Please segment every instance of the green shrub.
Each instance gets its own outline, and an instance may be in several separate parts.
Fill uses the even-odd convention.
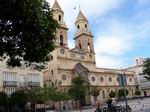
[[[137,90],[136,92],[135,90],[135,95],[140,96],[141,95],[141,91]]]
[[[119,89],[118,94],[119,97],[125,97],[125,94],[124,89]],[[126,93],[126,97],[127,96],[129,92],[127,91],[129,90],[125,89]]]
[[[0,106],[2,106],[7,105],[8,101],[8,97],[6,93],[4,92],[0,92]]]
[[[114,98],[116,96],[116,92],[112,91],[109,93],[109,97],[112,98]]]

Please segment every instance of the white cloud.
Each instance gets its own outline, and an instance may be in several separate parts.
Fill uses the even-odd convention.
[[[133,45],[132,38],[132,33],[130,32],[130,28],[127,27],[124,23],[114,20],[110,20],[106,23],[107,25],[107,29],[106,29],[101,33],[100,33],[97,31],[95,42],[95,49],[97,54],[114,55],[118,56],[123,54],[127,51],[132,49]],[[97,29],[98,31],[98,28]]]
[[[95,0],[94,2],[91,0],[82,1],[80,0],[68,0],[62,1],[64,0],[58,0],[59,3],[65,14],[64,16],[65,20],[66,23],[69,28],[69,32],[73,33],[74,29],[74,24],[76,17],[78,13],[78,10],[74,10],[74,7],[76,7],[80,6],[81,8],[81,9],[87,18],[90,18],[90,21],[96,21],[100,17],[115,8],[118,8],[119,6],[123,1],[117,0],[107,0],[107,3],[106,0]],[[123,48],[124,44],[124,40],[121,39],[116,37],[116,35],[113,37],[102,37],[96,38],[95,48],[97,55],[96,54],[97,64],[98,66],[109,67],[113,67],[119,65],[117,64],[121,65],[122,64],[121,60],[116,62],[113,57],[104,56],[100,55],[103,53],[115,55],[121,54],[122,50],[127,50]],[[69,46],[70,48],[74,47],[74,41],[71,41],[73,40],[69,38],[68,40]],[[48,0],[51,6],[53,5],[54,1],[55,0]],[[114,29],[113,30],[112,32],[115,32],[115,28],[117,30],[118,27],[116,28],[113,27],[113,25],[110,26],[112,26],[110,30]]]
[[[121,55],[129,49],[130,49],[131,46],[129,45],[128,40],[124,39],[126,38],[112,37],[98,37],[97,39],[96,37],[95,46],[95,50],[97,54],[113,55]]]
[[[123,55],[131,49],[132,49],[132,42],[131,42],[125,38],[117,37],[114,36],[110,37],[100,37],[96,38],[95,45],[96,59],[96,63],[98,67],[102,67],[115,68],[124,67],[128,65],[128,64],[123,57]]]
[[[108,21],[105,23],[106,27],[107,28],[102,31],[104,32],[96,32],[95,47],[96,54],[97,66],[102,67],[107,67],[118,68],[118,66],[125,66],[129,65],[129,62],[123,60],[127,59],[126,58],[125,55],[128,55],[129,51],[135,52],[131,50],[137,49],[135,48],[144,46],[144,43],[148,41],[149,41],[150,38],[148,32],[150,32],[150,22],[142,19],[145,17],[145,14],[142,13],[142,17],[138,12],[138,16],[136,13],[130,21],[126,23],[126,22],[112,19]],[[102,28],[97,28],[97,30],[101,29]],[[148,17],[146,16],[148,18],[150,18],[150,17]]]
[[[124,66],[124,64],[125,64],[123,59],[119,59],[118,57],[111,57],[113,56],[109,57],[111,56],[96,55],[97,60],[96,63],[97,67],[110,68],[114,68],[119,69],[119,68]]]
[[[105,14],[111,10],[118,7],[120,3],[124,2],[121,0],[94,0],[95,1],[89,0],[58,0],[59,3],[65,14],[64,19],[65,17],[65,21],[67,25],[71,31],[74,29],[74,23],[78,13],[78,10],[74,10],[74,7],[76,7],[80,6],[81,8],[81,9],[87,18],[91,18],[90,21],[94,21],[97,18],[103,15],[104,14]],[[52,6],[54,2],[54,0],[47,0],[50,4]]]
[[[130,27],[125,27],[127,26],[123,23],[119,21],[114,20],[110,20],[104,25],[106,25],[106,29],[103,29],[105,30],[101,32],[97,32],[96,37],[94,42],[96,55],[97,65],[99,67],[120,68],[118,67],[125,66],[125,64],[128,64],[123,60],[125,60],[122,56],[127,53],[127,52],[133,48],[134,44],[132,36],[132,33],[130,31]],[[97,30],[99,30],[98,27]]]
[[[81,6],[81,8],[83,12],[89,21],[90,23],[97,24],[95,28],[91,27],[90,29],[95,30],[96,28],[95,35],[94,33],[95,38],[94,42],[96,55],[97,66],[99,67],[103,67],[118,68],[119,66],[123,66],[128,63],[125,60],[124,54],[125,54],[129,51],[133,50],[133,49],[136,45],[140,45],[139,43],[144,40],[145,37],[149,38],[146,36],[150,31],[149,26],[150,28],[150,21],[149,23],[150,16],[148,16],[150,10],[145,11],[141,12],[137,11],[137,14],[133,14],[128,21],[121,21],[118,17],[122,18],[121,15],[117,15],[117,17],[106,20],[109,18],[103,18],[103,16],[107,15],[112,10],[120,7],[122,3],[123,3],[128,0],[75,0],[58,0],[59,3],[63,10],[65,14],[64,16],[65,20],[66,23],[69,29],[69,35],[74,33],[75,29],[74,23],[77,15],[78,14],[78,10],[74,10],[74,6],[75,7]],[[140,5],[136,8],[138,9],[142,4],[146,4],[150,3],[149,0],[138,0],[138,4],[134,4],[136,5]],[[68,43],[70,48],[74,47],[73,35],[71,35],[72,36],[68,38]],[[105,28],[102,28],[101,24],[98,24],[101,22],[105,22]],[[51,6],[53,5],[54,1],[55,0],[48,0]],[[147,18],[148,21],[144,21],[144,18]],[[127,18],[123,18],[122,20],[129,19]],[[138,21],[142,19],[143,17],[142,21]],[[140,42],[137,42],[138,39],[138,41],[140,40]]]

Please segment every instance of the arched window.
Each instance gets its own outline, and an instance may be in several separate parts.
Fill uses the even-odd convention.
[[[59,20],[60,22],[61,20],[61,15],[58,16]]]
[[[91,52],[90,45],[89,41],[88,44],[88,51]]]
[[[79,43],[79,48],[82,49],[81,43]]]
[[[51,74],[53,75],[53,70],[51,70]]]
[[[92,59],[92,55],[90,53],[89,58]]]
[[[129,82],[132,82],[132,78],[128,79],[131,81]]]
[[[134,90],[132,88],[132,95],[134,95]]]
[[[63,46],[63,37],[64,36],[60,35],[60,46]]]
[[[102,94],[104,100],[105,98],[105,91],[103,89]]]
[[[94,76],[93,75],[91,79],[94,83],[95,81],[96,80]]]
[[[87,24],[85,24],[85,28],[87,28]]]
[[[103,82],[104,78],[102,77],[100,77],[100,81]]]
[[[62,75],[62,80],[66,80],[67,78],[65,74]]]
[[[119,77],[116,78],[117,82],[119,82]]]
[[[77,25],[77,28],[80,29],[80,27],[81,26]]]
[[[109,82],[112,82],[112,78],[110,76],[109,78]]]

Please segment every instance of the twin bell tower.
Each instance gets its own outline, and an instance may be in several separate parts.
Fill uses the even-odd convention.
[[[94,52],[93,37],[91,32],[89,30],[89,26],[87,18],[85,17],[81,10],[79,10],[79,12],[75,22],[75,25],[76,29],[74,38],[75,42],[75,47],[85,52],[91,53],[95,53]],[[57,20],[60,25],[60,27],[57,31],[56,36],[56,45],[57,47],[61,47],[68,48],[68,44],[67,31],[68,29],[64,21],[64,13],[62,9],[58,3],[57,0],[55,0],[55,1],[52,8],[53,12],[53,16],[55,20]]]

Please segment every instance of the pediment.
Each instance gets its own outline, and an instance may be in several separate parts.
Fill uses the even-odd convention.
[[[84,74],[89,72],[89,70],[80,63],[76,64],[73,70],[78,74]]]
[[[88,74],[89,74],[89,70],[84,66],[80,63],[77,63],[74,68],[74,70],[73,68],[75,75],[74,73],[75,77],[80,76],[82,76],[87,84],[89,83]]]

